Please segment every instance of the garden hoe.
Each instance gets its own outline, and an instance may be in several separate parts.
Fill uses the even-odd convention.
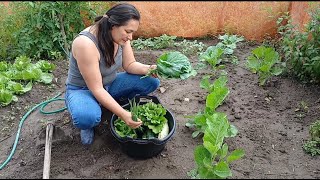
[[[47,121],[46,134],[45,150],[44,161],[43,175],[43,179],[49,179],[50,171],[51,153],[52,138],[54,127],[52,119],[51,121]]]

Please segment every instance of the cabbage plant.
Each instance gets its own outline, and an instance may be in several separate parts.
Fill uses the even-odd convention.
[[[167,52],[163,54],[156,60],[157,68],[153,70],[150,70],[148,74],[142,78],[146,77],[152,74],[156,74],[159,77],[166,79],[172,79],[170,78],[179,79],[186,79],[197,74],[196,70],[193,69],[192,65],[189,60],[189,58],[180,52],[178,51],[174,51],[170,52]]]

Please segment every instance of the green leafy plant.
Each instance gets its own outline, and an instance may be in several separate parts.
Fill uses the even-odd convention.
[[[200,62],[203,62],[208,64],[211,65],[212,69],[215,70],[217,69],[217,65],[219,65],[220,64],[222,60],[222,56],[224,52],[225,51],[221,48],[216,46],[209,46],[204,53],[200,53],[199,58]]]
[[[117,134],[121,137],[127,137],[134,138],[134,139],[138,137],[136,131],[125,124],[125,122],[119,118],[114,122],[114,124],[115,130]]]
[[[188,172],[188,175],[193,178],[202,179],[219,179],[226,178],[233,175],[228,165],[232,162],[239,159],[244,156],[244,151],[241,149],[236,149],[229,153],[228,145],[224,142],[224,138],[229,137],[234,137],[238,132],[235,126],[230,124],[225,113],[216,112],[216,108],[224,101],[229,92],[228,88],[226,87],[227,79],[226,75],[222,75],[217,79],[211,85],[209,81],[210,76],[204,76],[201,82],[200,86],[210,92],[206,100],[206,106],[203,113],[199,113],[185,125],[188,127],[197,129],[192,134],[193,139],[203,133],[203,144],[196,147],[194,154],[196,164],[196,168]]]
[[[303,143],[303,147],[304,151],[312,156],[315,156],[320,155],[320,141],[318,141],[308,140],[304,145]]]
[[[196,41],[198,40],[191,41],[184,39],[183,40],[179,42],[175,42],[174,45],[175,46],[177,47],[179,51],[188,56],[191,55],[199,55],[207,46],[201,42]]]
[[[277,76],[281,74],[284,66],[281,62],[280,63],[278,51],[277,53],[273,48],[270,47],[260,46],[252,50],[252,54],[247,58],[246,66],[251,72],[256,73],[259,75],[259,85],[263,86],[269,78],[273,76]]]
[[[0,105],[5,106],[9,105],[12,101],[16,102],[18,99],[16,95],[21,95],[31,90],[33,82],[40,82],[46,84],[51,84],[53,77],[52,72],[56,67],[55,65],[45,60],[42,60],[35,63],[32,63],[30,58],[23,56],[18,56],[12,64],[5,61],[0,61]]]
[[[170,52],[166,52],[163,54],[156,60],[157,68],[153,70],[149,71],[149,73],[145,76],[141,78],[143,78],[148,76],[152,74],[157,74],[158,76],[159,77],[167,79],[173,78],[182,79],[186,79],[197,74],[196,70],[193,69],[192,65],[189,60],[189,58],[180,52],[176,51],[172,51]]]
[[[220,76],[211,84],[209,80],[212,74],[203,76],[199,87],[206,89],[209,93],[206,99],[206,105],[204,110],[193,116],[189,116],[190,120],[186,124],[186,126],[194,130],[192,134],[193,138],[203,135],[203,144],[196,147],[194,154],[196,164],[196,168],[188,172],[188,175],[193,178],[202,179],[223,179],[232,176],[232,173],[229,167],[229,164],[234,161],[239,159],[244,156],[244,151],[241,149],[237,149],[229,153],[228,146],[224,141],[224,138],[229,137],[234,137],[238,132],[237,128],[229,123],[225,113],[216,112],[216,110],[223,102],[229,93],[227,86],[227,72],[222,69]],[[200,69],[202,65],[209,64],[212,68],[214,70],[225,68],[223,65],[219,65],[225,56],[235,57],[230,56],[233,52],[229,51],[229,55],[224,53],[228,46],[223,46],[222,42],[219,46],[209,46],[204,53],[199,54],[200,63],[198,63]],[[232,51],[235,48],[231,47]]]
[[[316,141],[320,141],[320,120],[317,120],[317,121],[311,124],[310,127],[310,128],[309,132],[312,140]]]
[[[226,85],[227,81],[227,77],[223,75],[216,79],[212,85],[209,81],[210,75],[205,75],[202,79],[200,83],[200,87],[205,89],[209,91],[209,94],[207,95],[206,102],[206,106],[203,112],[199,112],[198,114],[189,117],[190,119],[186,124],[187,127],[194,129],[194,132],[192,133],[192,137],[195,138],[199,136],[204,133],[204,132],[207,127],[207,119],[211,117],[210,116],[216,112],[216,108],[222,104],[229,93],[229,91]],[[237,128],[232,125],[231,124],[227,131],[229,132],[227,137],[232,137],[236,135],[237,133]]]
[[[159,37],[148,38],[144,39],[145,38],[139,38],[135,40],[131,41],[131,44],[134,49],[139,50],[152,49],[150,50],[162,49],[172,47],[174,46],[174,41],[176,38],[176,36],[171,36],[164,34]]]
[[[304,29],[300,31],[298,27],[293,24],[291,16],[288,12],[285,13],[277,19],[278,31],[280,37],[278,41],[278,48],[282,55],[281,58],[286,62],[287,66],[287,71],[300,79],[300,80],[308,82],[319,82],[320,78],[320,14],[320,7],[315,8],[309,12],[310,17],[310,21],[306,25]]]
[[[14,95],[11,91],[4,89],[0,89],[0,105],[2,106],[6,106],[10,104],[12,102],[17,102],[18,100],[17,96]]]
[[[188,125],[195,125],[198,129],[193,133],[193,137],[199,135],[199,133],[203,133],[203,144],[197,146],[194,152],[194,156],[196,164],[196,168],[188,172],[188,175],[193,178],[202,179],[219,179],[226,178],[233,175],[228,165],[232,162],[239,159],[244,156],[244,151],[241,149],[236,149],[229,153],[228,145],[224,141],[224,137],[234,137],[237,133],[237,129],[233,125],[229,124],[228,120],[225,113],[221,113],[214,110],[219,103],[223,98],[216,98],[220,99],[215,102],[209,103],[211,105],[205,107],[204,113],[199,113],[195,117],[193,122]],[[222,79],[218,82],[214,85],[223,85],[226,81]],[[212,89],[212,87],[204,85],[209,89]],[[213,89],[217,88],[219,87],[213,87]]]
[[[303,150],[304,149],[306,153],[311,154],[313,156],[320,155],[320,120],[318,120],[316,121],[310,125],[309,132],[311,139],[312,140],[308,140],[303,146]]]
[[[94,13],[88,6],[87,2],[60,2],[10,2],[12,5],[10,10],[19,14],[19,18],[24,20],[16,31],[13,32],[13,37],[16,41],[13,47],[20,55],[25,55],[37,59],[45,58],[46,59],[52,59],[52,52],[63,52],[62,50],[68,51],[70,48],[70,43],[76,34],[85,27],[82,20],[83,18],[80,14],[81,11],[86,11],[89,17],[93,18]],[[24,8],[20,8],[21,5]]]
[[[196,167],[190,174],[193,178],[206,179],[219,179],[226,178],[233,175],[228,165],[232,162],[239,159],[244,156],[244,151],[241,149],[237,149],[229,153],[228,144],[224,143],[224,139],[228,134],[229,123],[224,113],[214,113],[206,120],[207,126],[203,138],[203,144],[196,147],[194,152]]]
[[[235,35],[234,35],[225,34],[221,36],[220,34],[218,37],[218,39],[223,40],[216,45],[216,46],[224,50],[224,54],[227,55],[232,55],[236,47],[237,43],[242,41],[245,39],[241,36]]]
[[[93,18],[97,15],[96,10],[100,14],[105,13],[113,2],[81,2],[77,1],[71,2],[61,2],[57,1],[39,2],[33,1],[31,2],[13,1],[8,3],[8,7],[1,3],[0,5],[0,9],[2,13],[0,21],[0,39],[2,43],[0,50],[0,57],[5,60],[13,60],[18,56],[25,55],[34,59],[40,59],[42,58],[51,60],[62,59],[61,53],[68,55],[68,51],[70,47],[71,42],[77,33],[81,31],[86,26],[93,23]]]
[[[223,36],[219,35],[218,39],[222,41],[220,43],[219,41],[216,45],[210,46],[208,47],[205,52],[200,52],[199,55],[199,61],[198,65],[201,69],[202,68],[206,66],[203,64],[207,64],[211,65],[211,66],[214,71],[219,69],[223,69],[225,65],[219,65],[220,63],[225,62],[230,62],[234,64],[238,64],[238,59],[237,57],[233,55],[234,50],[236,47],[237,43],[243,41],[244,39],[242,36],[225,34]]]
[[[131,42],[132,47],[136,50],[155,50],[159,49],[174,48],[175,46],[176,51],[179,51],[185,55],[190,56],[188,55],[193,55],[201,52],[206,46],[206,45],[201,42],[199,42],[196,40],[190,41],[192,40],[187,40],[182,38],[178,38],[182,40],[177,42],[176,41],[178,40],[177,36],[171,36],[164,34],[159,37],[147,38],[140,38],[140,37],[132,41]]]
[[[157,138],[165,126],[168,121],[165,116],[166,112],[167,112],[165,108],[160,104],[157,104],[153,102],[148,102],[144,104],[140,105],[135,103],[136,102],[130,102],[130,112],[131,112],[133,116],[133,120],[141,119],[140,120],[144,123],[137,129],[132,129],[125,124],[124,121],[119,118],[115,121],[115,129],[119,136],[124,137],[129,136],[127,137],[146,139]]]
[[[233,55],[234,49],[236,49],[238,43],[242,41],[244,41],[244,37],[242,36],[235,35],[231,35],[227,33],[221,36],[220,34],[218,37],[218,39],[222,40],[216,46],[219,48],[223,49],[223,53],[222,57],[223,61],[228,62],[230,62],[236,65],[238,64],[238,59],[237,57]]]
[[[153,39],[154,45],[153,49],[162,49],[170,47],[173,47],[174,43],[174,41],[176,38],[176,36],[171,36],[164,34],[159,37],[154,37]]]

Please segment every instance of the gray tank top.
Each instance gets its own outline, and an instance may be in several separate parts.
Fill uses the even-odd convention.
[[[78,34],[80,35],[84,35],[90,38],[95,44],[100,53],[100,55],[99,66],[102,78],[102,82],[104,86],[109,85],[111,84],[116,77],[117,70],[122,66],[122,48],[119,44],[118,48],[119,47],[116,55],[114,59],[115,59],[115,63],[111,67],[107,68],[105,61],[105,60],[102,55],[101,51],[98,45],[96,37],[94,35],[87,31],[83,31]],[[83,87],[87,87],[87,86],[79,70],[76,59],[73,56],[71,51],[70,54],[69,63],[68,76],[66,82],[67,85],[71,85]]]

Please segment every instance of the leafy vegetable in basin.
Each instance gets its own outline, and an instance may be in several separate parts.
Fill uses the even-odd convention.
[[[137,120],[138,118],[144,123],[140,127],[136,129],[132,129],[126,125],[124,121],[118,117],[118,118],[114,123],[116,133],[121,137],[130,137],[134,139],[138,138],[141,139],[149,139],[156,138],[163,139],[169,134],[169,130],[168,121],[165,117],[167,111],[161,104],[157,104],[153,102],[149,102],[142,105],[137,105],[134,101],[133,104],[130,100],[130,106],[131,104],[130,111],[133,116],[133,120]]]

